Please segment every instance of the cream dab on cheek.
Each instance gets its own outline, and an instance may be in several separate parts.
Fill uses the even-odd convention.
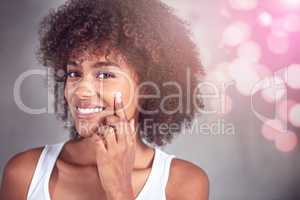
[[[122,101],[122,93],[118,91],[119,92],[115,92],[114,95],[115,98],[117,103],[121,103]]]

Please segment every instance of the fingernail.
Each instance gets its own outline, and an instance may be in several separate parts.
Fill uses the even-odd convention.
[[[115,95],[116,101],[117,103],[121,103],[122,101],[122,93],[120,92],[116,92]]]

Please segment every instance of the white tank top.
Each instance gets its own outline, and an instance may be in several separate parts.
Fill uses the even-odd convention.
[[[30,184],[27,196],[27,200],[50,200],[49,189],[49,183],[50,177],[56,161],[65,142],[49,145],[46,145],[44,148],[39,158],[32,180]],[[154,149],[155,151],[154,158],[151,170],[149,175],[142,189],[139,193],[135,200],[166,200],[165,190],[167,183],[168,179],[171,160],[175,157],[173,154],[169,154],[156,147]]]

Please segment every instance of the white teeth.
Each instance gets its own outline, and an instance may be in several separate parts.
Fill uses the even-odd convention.
[[[89,108],[81,108],[77,107],[77,110],[80,112],[78,113],[87,114],[99,112],[101,112],[105,109],[103,107]]]

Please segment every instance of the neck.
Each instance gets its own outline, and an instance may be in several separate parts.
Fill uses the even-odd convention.
[[[96,165],[96,158],[95,145],[91,138],[81,138],[83,139],[72,140],[68,142],[69,143],[65,145],[65,149],[63,153],[63,159],[67,161],[68,162],[73,163],[79,165],[87,165],[85,166],[92,165]],[[153,152],[152,148],[149,147],[140,140],[138,134],[136,134],[136,144],[135,157],[134,168],[145,168],[147,164],[148,166],[148,161],[151,156]],[[80,157],[77,156],[80,155]]]

